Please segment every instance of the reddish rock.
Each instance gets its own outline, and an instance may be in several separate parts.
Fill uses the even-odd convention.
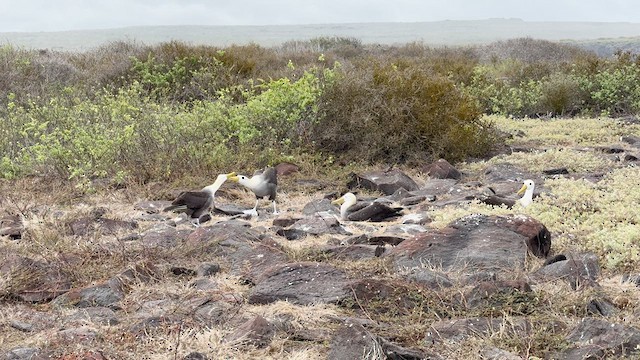
[[[422,168],[422,173],[426,174],[432,178],[443,179],[455,179],[457,180],[461,178],[461,173],[445,159],[440,159],[427,165]]]
[[[528,216],[490,216],[477,214],[467,216],[450,223],[446,228],[439,230],[431,230],[408,239],[389,251],[384,255],[392,258],[396,268],[401,269],[423,267],[426,263],[446,270],[457,269],[469,272],[476,272],[480,270],[505,271],[524,270],[527,251],[531,251],[535,256],[545,256],[549,251],[551,243],[550,234],[544,225]]]
[[[281,300],[303,305],[318,303],[335,303],[350,296],[351,291],[348,287],[349,281],[345,272],[328,264],[312,262],[302,262],[276,266],[267,271],[262,278],[250,292],[248,302],[254,304],[266,304]]]
[[[287,176],[299,171],[299,166],[289,162],[281,162],[275,166],[276,171],[278,176]]]

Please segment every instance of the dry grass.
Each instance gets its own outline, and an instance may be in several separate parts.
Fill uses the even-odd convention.
[[[566,166],[575,172],[606,171],[604,179],[596,183],[578,178],[545,179],[544,186],[548,192],[537,198],[529,208],[508,209],[475,202],[462,206],[450,206],[426,210],[433,220],[429,226],[440,228],[460,217],[474,213],[499,215],[521,213],[538,218],[553,234],[553,252],[590,251],[599,255],[604,270],[599,287],[575,291],[565,282],[540,283],[533,286],[534,293],[507,295],[499,300],[506,306],[470,308],[462,300],[470,285],[455,284],[450,288],[428,290],[409,288],[404,295],[409,297],[413,306],[400,309],[394,299],[380,299],[352,304],[302,306],[284,302],[267,305],[249,305],[244,301],[250,289],[242,280],[223,271],[212,277],[219,287],[214,292],[203,292],[191,287],[186,279],[166,274],[165,267],[172,264],[194,266],[202,259],[187,257],[183,251],[144,248],[135,242],[123,242],[119,240],[126,233],[107,235],[98,232],[79,237],[69,235],[66,223],[88,215],[95,206],[105,207],[108,218],[128,220],[140,215],[132,206],[137,201],[169,197],[169,193],[160,183],[84,194],[72,186],[33,179],[0,182],[0,209],[3,214],[18,214],[24,218],[27,230],[21,241],[0,238],[0,249],[6,254],[18,254],[61,265],[69,274],[75,287],[82,287],[103,281],[141,261],[151,261],[164,271],[159,282],[132,285],[121,305],[119,325],[111,326],[69,320],[78,310],[52,307],[48,304],[25,304],[5,297],[0,308],[0,350],[30,346],[52,349],[54,357],[100,349],[109,358],[136,359],[179,359],[193,351],[201,352],[214,359],[326,359],[331,333],[347,316],[369,319],[371,331],[408,347],[432,350],[449,359],[477,358],[477,354],[490,347],[511,351],[525,358],[542,358],[552,350],[568,346],[562,340],[567,331],[549,331],[549,326],[558,323],[568,330],[588,313],[587,304],[593,299],[608,299],[617,310],[608,320],[639,327],[640,290],[632,284],[621,284],[621,275],[626,272],[638,273],[640,219],[637,210],[640,193],[632,190],[640,186],[638,167],[611,161],[603,154],[583,149],[616,142],[621,134],[640,134],[638,126],[604,119],[532,120],[517,121],[493,117],[494,123],[505,132],[525,134],[510,140],[510,145],[516,147],[533,145],[544,151],[506,155],[486,161],[457,165],[472,177],[486,167],[499,162],[511,162],[535,173],[547,167]],[[305,204],[334,191],[344,191],[347,172],[357,166],[350,164],[340,171],[324,173],[323,168],[312,165],[295,176],[282,179],[278,196],[278,208],[286,215],[298,216]],[[325,261],[348,272],[353,277],[393,281],[403,279],[385,259],[350,261],[331,259],[323,255],[322,249],[333,236],[310,236],[292,241],[273,235],[292,261]],[[216,297],[226,295],[239,299],[223,323],[206,326],[186,321],[172,324],[138,338],[127,331],[144,315],[179,313],[190,299],[206,296]],[[433,322],[441,319],[488,315],[502,319],[502,325],[486,333],[473,336],[463,343],[444,343],[433,349],[423,340]],[[222,341],[239,323],[256,315],[262,316],[272,323],[285,324],[266,348],[240,346]],[[253,195],[241,188],[225,184],[217,201],[252,207],[255,201]],[[59,331],[79,326],[99,334],[92,340],[70,342],[61,340]],[[535,326],[523,337],[507,330],[524,313]],[[346,224],[355,232],[379,233],[395,223]],[[271,204],[264,200],[258,208],[268,215],[250,221],[253,227],[272,227]],[[318,178],[326,184],[322,190],[301,186],[297,181],[309,177]],[[32,332],[19,331],[11,325],[21,321],[42,326]],[[526,279],[527,273],[540,267],[543,260],[530,258],[525,272],[516,276]],[[314,340],[301,340],[292,334],[312,331],[320,335]],[[429,179],[411,169],[403,169],[421,185]],[[139,222],[142,231],[152,226],[153,222]],[[0,284],[6,284],[10,279],[0,276]],[[221,215],[213,221],[227,219]]]

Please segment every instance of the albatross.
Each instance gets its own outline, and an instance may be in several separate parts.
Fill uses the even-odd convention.
[[[214,204],[215,193],[228,178],[237,175],[233,172],[228,174],[222,174],[218,175],[214,183],[205,187],[199,191],[185,191],[179,194],[177,198],[173,201],[171,205],[165,208],[164,211],[179,209],[183,211],[193,219],[195,219],[194,226],[200,226],[200,217],[209,211]]]
[[[349,192],[337,199],[332,201],[332,204],[336,204],[340,205],[340,214],[342,220],[359,221],[365,221],[380,222],[400,215],[402,208],[400,207],[391,207],[379,201],[374,201],[370,203],[366,202],[361,202],[356,205],[357,201],[355,194]]]
[[[347,218],[347,213],[350,207],[356,204],[357,200],[356,196],[352,193],[350,192],[346,193],[341,197],[333,201],[330,203],[340,205],[340,213],[341,219],[346,220]]]
[[[273,214],[276,215],[278,214],[276,207],[277,175],[276,169],[272,167],[266,167],[262,172],[258,171],[250,178],[244,175],[238,175],[229,177],[229,180],[237,182],[249,189],[255,194],[256,198],[255,206],[249,210],[245,210],[244,213],[253,216],[258,216],[257,207],[260,199],[268,196],[273,204]]]
[[[525,194],[517,201],[524,207],[526,207],[532,203],[533,199],[533,194],[535,186],[533,180],[527,179],[528,180],[524,180],[523,185],[517,193],[518,194],[520,195]]]

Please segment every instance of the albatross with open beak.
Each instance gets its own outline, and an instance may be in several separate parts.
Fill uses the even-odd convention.
[[[277,173],[275,168],[271,167],[267,167],[261,172],[256,173],[250,178],[246,176],[242,175],[233,176],[229,177],[229,180],[237,182],[251,190],[256,195],[256,202],[253,209],[245,210],[244,213],[253,216],[258,216],[257,207],[260,199],[268,196],[273,204],[273,214],[276,215],[278,214],[276,207],[277,179]]]
[[[533,194],[535,186],[533,180],[527,179],[528,180],[524,180],[523,185],[517,193],[520,195],[525,194],[517,201],[524,207],[526,207],[532,203],[533,199]]]
[[[170,206],[166,207],[163,211],[167,211],[179,209],[183,211],[193,219],[195,219],[193,225],[197,227],[200,225],[200,217],[210,211],[210,209],[214,204],[215,193],[228,178],[237,175],[233,172],[228,174],[222,174],[218,175],[214,183],[205,187],[199,191],[187,191],[180,193]]]

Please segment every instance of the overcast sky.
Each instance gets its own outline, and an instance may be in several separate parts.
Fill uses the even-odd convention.
[[[0,32],[27,31],[54,31],[111,28],[148,25],[270,25],[366,22],[404,22],[501,18],[518,18],[528,21],[585,21],[608,22],[640,22],[640,0],[361,0],[311,0],[110,0],[0,0]]]

